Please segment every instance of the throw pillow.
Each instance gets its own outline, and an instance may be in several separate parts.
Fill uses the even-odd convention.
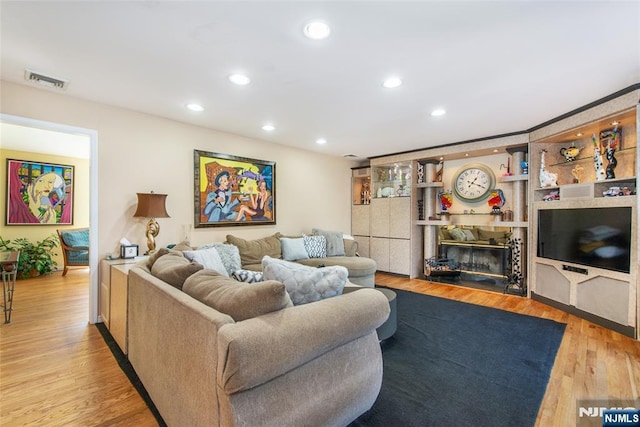
[[[452,228],[454,229],[449,230],[449,232],[452,238],[457,241],[465,241],[466,237],[464,233],[461,229],[457,228]]]
[[[333,256],[345,256],[344,244],[343,239],[343,233],[338,231],[330,231],[317,229],[313,228],[312,231],[314,235],[321,235],[325,237],[327,250],[326,253],[328,257]]]
[[[193,251],[183,251],[184,256],[189,260],[198,263],[202,265],[207,269],[214,270],[227,277],[229,277],[229,274],[226,269],[216,248],[210,248]]]
[[[151,274],[156,277],[181,290],[185,281],[185,280],[193,274],[205,268],[200,264],[191,262],[180,254],[171,253],[167,253],[156,260],[151,269]]]
[[[233,271],[231,275],[234,279],[241,282],[250,283],[254,283],[263,281],[263,272],[248,270],[238,269]]]
[[[275,235],[255,240],[247,240],[231,235],[226,236],[227,242],[237,246],[240,254],[241,262],[242,266],[256,264],[260,264],[262,259],[265,255],[275,258],[281,258],[281,244],[279,239],[280,235],[275,233]]]
[[[321,235],[317,236],[311,236],[303,235],[303,242],[309,258],[326,258],[326,241],[325,237]]]
[[[162,247],[164,248],[161,248],[149,255],[148,260],[147,258],[146,264],[147,268],[151,269],[156,260],[165,255],[171,253],[179,256],[183,256],[182,252],[167,248]]]
[[[464,234],[466,242],[467,241],[473,241],[477,240],[471,230],[467,229],[463,229],[461,230]]]
[[[308,259],[309,256],[305,248],[304,242],[304,238],[291,238],[282,237],[280,240],[282,247],[282,256],[284,260],[293,261],[303,259]]]
[[[336,296],[341,294],[347,281],[348,273],[347,268],[340,266],[334,266],[318,268],[306,266],[265,256],[262,261],[263,273],[264,280],[276,280],[283,283],[294,305],[300,305]]]
[[[242,268],[240,254],[237,246],[232,244],[216,242],[202,245],[197,249],[206,249],[212,247],[216,249],[228,274],[231,275],[234,271],[238,270]]]
[[[221,312],[229,315],[236,321],[241,321],[292,306],[292,302],[283,284],[275,281],[267,281],[251,284],[245,284],[223,276],[212,270],[203,270],[189,277],[184,284],[183,291],[199,301]]]

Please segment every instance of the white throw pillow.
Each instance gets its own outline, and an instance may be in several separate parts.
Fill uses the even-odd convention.
[[[298,238],[289,238],[281,237],[280,240],[282,248],[282,255],[284,260],[293,261],[303,259],[308,259],[309,256],[305,248],[304,241],[302,237]]]
[[[336,296],[342,294],[343,289],[347,281],[348,273],[347,269],[342,266],[334,266],[318,268],[306,266],[288,261],[280,260],[265,256],[262,261],[263,275],[263,280],[275,280],[284,284],[289,295],[294,305],[300,305]]]
[[[241,260],[239,251],[238,247],[232,244],[216,242],[210,243],[199,246],[197,250],[207,249],[212,247],[216,249],[228,274],[231,275],[235,271],[241,269]]]
[[[209,248],[193,251],[183,251],[184,256],[192,262],[196,262],[204,266],[205,269],[214,270],[220,274],[229,277],[229,274],[226,269],[217,250],[214,248]]]

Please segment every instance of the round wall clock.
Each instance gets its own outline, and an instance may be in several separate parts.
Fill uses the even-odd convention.
[[[455,195],[459,198],[465,201],[472,202],[480,201],[486,198],[495,185],[495,176],[492,170],[485,165],[477,163],[465,165],[454,174],[452,185]]]

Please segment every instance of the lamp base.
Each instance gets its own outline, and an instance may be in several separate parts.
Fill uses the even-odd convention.
[[[155,242],[155,238],[159,233],[160,228],[158,223],[154,218],[150,218],[147,224],[146,233],[147,242],[148,250],[144,255],[149,255],[155,252],[156,245]]]

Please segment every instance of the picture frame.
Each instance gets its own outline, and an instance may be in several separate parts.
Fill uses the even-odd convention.
[[[37,161],[7,159],[6,193],[7,197],[6,206],[5,225],[73,225],[74,203],[74,175],[75,169],[73,165],[63,165]]]
[[[194,150],[194,228],[229,226],[258,225],[276,225],[276,162],[254,159],[219,153],[198,150]]]

